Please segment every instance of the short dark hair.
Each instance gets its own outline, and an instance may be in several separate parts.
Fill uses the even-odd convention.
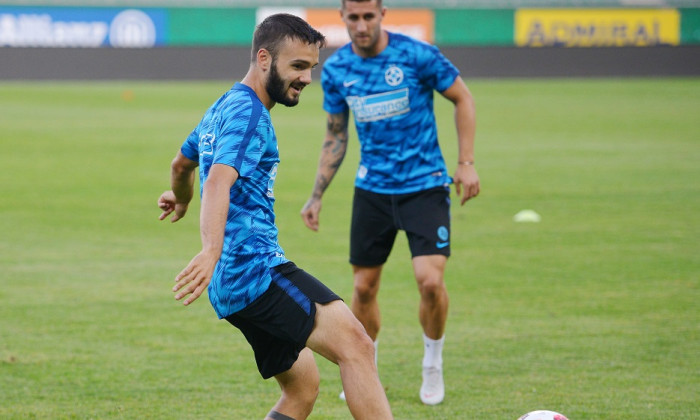
[[[309,44],[318,44],[320,48],[325,46],[325,36],[313,28],[304,20],[296,16],[285,13],[280,13],[271,15],[264,19],[257,27],[254,33],[251,55],[251,61],[255,63],[257,52],[261,49],[266,49],[271,55],[274,60],[277,56],[281,42],[288,38],[303,41]]]
[[[372,0],[341,0],[341,7],[344,9],[347,2],[368,2]],[[382,0],[377,0],[377,4],[380,9],[382,6]]]

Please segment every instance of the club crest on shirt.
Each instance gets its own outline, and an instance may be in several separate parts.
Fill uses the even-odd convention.
[[[404,78],[404,73],[399,67],[395,65],[391,65],[385,72],[385,80],[387,84],[393,87],[401,84]]]

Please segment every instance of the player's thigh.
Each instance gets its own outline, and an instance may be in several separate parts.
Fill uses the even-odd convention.
[[[335,363],[352,356],[353,352],[361,352],[373,349],[371,340],[362,325],[342,301],[333,301],[326,304],[317,304],[316,321],[314,328],[307,341],[307,346],[314,351]]]
[[[447,257],[443,255],[424,255],[415,257],[412,259],[412,263],[416,280],[419,288],[421,290],[426,287],[435,288],[444,288],[444,275],[447,259]]]

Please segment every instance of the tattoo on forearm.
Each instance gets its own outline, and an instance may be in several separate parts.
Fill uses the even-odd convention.
[[[330,182],[330,179],[322,174],[318,174],[315,185],[313,196],[320,198],[327,188]]]
[[[332,114],[328,116],[327,125],[327,131],[335,133],[347,132],[348,120],[348,115],[344,114]]]
[[[338,114],[329,114],[327,121],[327,127],[326,138],[323,144],[320,163],[314,190],[314,196],[320,197],[326,189],[343,161],[347,149],[348,135],[348,115],[343,113]]]
[[[337,169],[340,165],[344,157],[347,145],[347,137],[335,134],[332,139],[328,139],[324,144],[322,153],[325,158],[325,165],[332,169]]]
[[[348,138],[348,115],[343,113],[339,114],[329,114],[327,122],[327,133],[326,141],[324,144],[324,153],[329,153],[332,158],[331,167],[336,168],[339,166],[343,159],[347,144]]]

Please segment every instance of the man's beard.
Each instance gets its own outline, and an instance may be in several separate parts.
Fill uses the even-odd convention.
[[[273,101],[289,107],[297,105],[299,101],[299,97],[291,98],[286,95],[289,87],[285,87],[285,83],[280,76],[277,70],[276,60],[273,60],[265,87],[268,94]]]

